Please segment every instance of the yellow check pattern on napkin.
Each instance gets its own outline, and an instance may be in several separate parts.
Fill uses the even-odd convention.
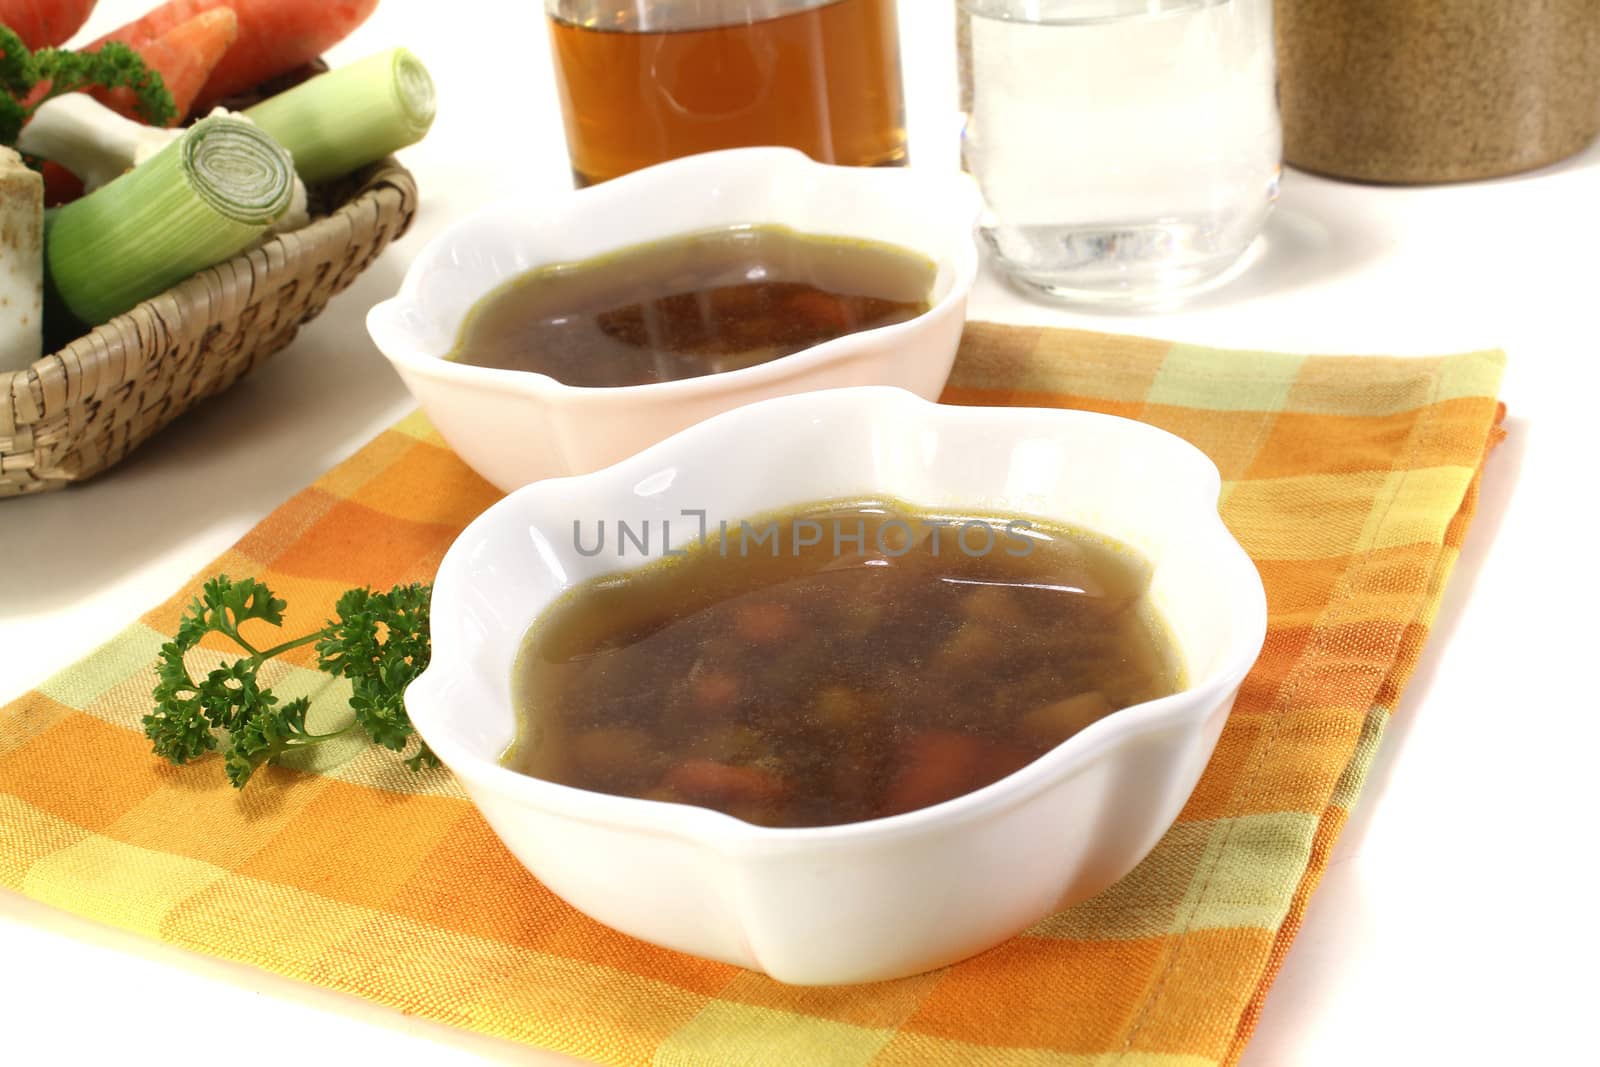
[[[456,532],[497,498],[413,415],[277,510],[189,586],[86,659],[0,711],[0,885],[108,924],[364,997],[428,1018],[613,1064],[1006,1065],[1197,1067],[1237,1060],[1425,638],[1474,507],[1479,468],[1499,433],[1499,353],[1402,360],[1233,353],[1131,338],[972,324],[945,399],[950,403],[1078,406],[1143,419],[1185,436],[1215,459],[1224,477],[1223,516],[1260,567],[1269,596],[1270,632],[1204,777],[1173,830],[1135,872],[1111,889],[977,958],[930,975],[868,986],[806,990],[646,945],[597,925],[553,896],[509,857],[444,770],[411,776],[393,755],[356,743],[324,746],[300,766],[267,769],[241,794],[226,785],[216,756],[180,769],[153,759],[139,727],[154,683],[153,660],[205,575],[258,576],[289,601],[288,634],[315,629],[347,586],[429,579]],[[303,659],[263,672],[283,698],[321,692],[320,710],[336,715],[341,694]]]

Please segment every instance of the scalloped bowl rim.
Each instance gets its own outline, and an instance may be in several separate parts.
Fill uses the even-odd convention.
[[[437,274],[464,269],[452,262],[454,250],[476,229],[499,223],[571,221],[649,196],[652,190],[690,184],[699,178],[774,181],[782,177],[810,172],[832,180],[864,186],[901,184],[943,195],[949,205],[950,219],[933,225],[938,230],[956,223],[970,231],[982,212],[982,197],[970,175],[930,172],[908,168],[857,168],[818,163],[795,148],[750,147],[703,153],[671,160],[536,204],[511,196],[460,217],[431,239],[413,260],[396,295],[373,306],[367,316],[368,329],[382,352],[397,366],[439,380],[482,384],[510,394],[545,397],[565,395],[603,397],[612,402],[672,399],[683,394],[735,391],[787,378],[853,358],[863,339],[889,345],[921,331],[923,323],[969,297],[981,265],[977,240],[955,241],[952,253],[935,264],[951,271],[945,291],[920,314],[904,321],[844,335],[761,364],[697,377],[627,386],[578,386],[565,384],[542,372],[478,366],[447,359],[451,347],[434,352],[395,320],[417,305],[419,296]],[[482,292],[480,299],[518,275],[513,271]],[[608,250],[631,246],[607,242]],[[693,226],[673,233],[695,233]]]

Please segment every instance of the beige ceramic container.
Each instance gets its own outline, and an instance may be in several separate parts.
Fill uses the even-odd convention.
[[[1584,149],[1600,132],[1600,0],[1276,0],[1281,101],[1287,160],[1298,167],[1327,175],[1377,182],[1418,183],[1469,180],[1521,172],[1553,163]]]

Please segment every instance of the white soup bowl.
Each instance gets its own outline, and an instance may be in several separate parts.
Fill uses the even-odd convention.
[[[398,295],[371,308],[368,331],[449,445],[482,476],[506,492],[538,479],[597,470],[719,412],[774,396],[854,385],[894,385],[933,400],[943,390],[956,354],[979,258],[973,230],[982,201],[970,177],[904,168],[855,168],[819,164],[791,148],[742,148],[682,158],[541,203],[516,201],[484,209],[445,228],[413,261]],[[780,224],[805,234],[885,242],[924,256],[937,266],[928,311],[908,321],[846,335],[760,365],[687,379],[625,387],[573,387],[536,372],[476,366],[447,359],[470,312],[483,298],[528,271],[697,231],[758,224]]]
[[[1261,650],[1266,624],[1265,596],[1256,569],[1217,515],[1219,473],[1202,452],[1158,428],[1113,416],[1069,410],[941,406],[890,388],[854,388],[771,400],[714,417],[604,471],[525,486],[491,507],[463,532],[444,558],[432,592],[432,663],[405,694],[412,721],[511,851],[551,890],[602,923],[656,944],[761,971],[790,984],[852,983],[911,975],[962,959],[1014,936],[1053,911],[1096,894],[1127,874],[1169,829],[1207,764],[1241,681]],[[1122,542],[1151,561],[1150,603],[1165,623],[1188,680],[1183,692],[1114,712],[997,783],[929,808],[860,823],[814,828],[766,828],[705,808],[596,793],[525,776],[497,762],[518,729],[512,694],[513,662],[526,632],[545,608],[575,584],[660,557],[662,522],[672,522],[676,549],[696,524],[684,512],[707,511],[712,528],[805,502],[887,496],[931,512],[1007,514],[1071,524]],[[648,553],[588,555],[600,519],[656,529]]]

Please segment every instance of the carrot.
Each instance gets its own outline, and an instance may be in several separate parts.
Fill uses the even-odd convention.
[[[795,635],[798,629],[797,622],[788,608],[782,603],[763,601],[742,603],[733,609],[733,629],[739,637],[755,645],[768,645],[780,643]]]
[[[780,799],[785,791],[782,780],[769,772],[753,766],[735,765],[704,759],[692,759],[679,764],[670,771],[662,782],[664,788],[692,803],[713,806],[770,802]]]
[[[899,770],[892,779],[884,802],[884,814],[898,814],[930,806],[966,794],[1009,775],[1031,761],[1031,755],[1019,747],[947,730],[930,730],[917,735],[901,746]]]
[[[112,32],[101,40],[121,40],[137,48],[200,14],[225,6],[236,13],[239,26],[238,40],[212,72],[195,100],[196,111],[205,109],[221,98],[239,93],[315,60],[327,49],[347,36],[371,15],[379,0],[168,0],[143,17]]]
[[[231,9],[220,7],[178,24],[157,38],[130,46],[138,52],[150,69],[160,74],[172,97],[176,113],[174,126],[187,114],[214,69],[238,38],[239,30],[238,18]],[[97,89],[91,93],[98,100],[127,117],[138,118],[134,93],[125,87],[111,90]]]
[[[692,709],[705,717],[719,717],[735,710],[740,696],[740,684],[738,678],[724,671],[706,670],[695,675],[689,682]]]
[[[59,46],[68,40],[84,25],[95,6],[96,0],[0,0],[0,22],[13,30],[31,50]]]
[[[41,171],[44,182],[44,202],[46,207],[55,207],[76,200],[84,194],[83,182],[74,174],[58,164],[47,160],[42,163]]]
[[[891,781],[884,803],[884,814],[897,814],[931,806],[970,791],[980,772],[984,757],[984,742],[979,738],[946,730],[932,730],[918,734],[901,747],[899,769]]]

